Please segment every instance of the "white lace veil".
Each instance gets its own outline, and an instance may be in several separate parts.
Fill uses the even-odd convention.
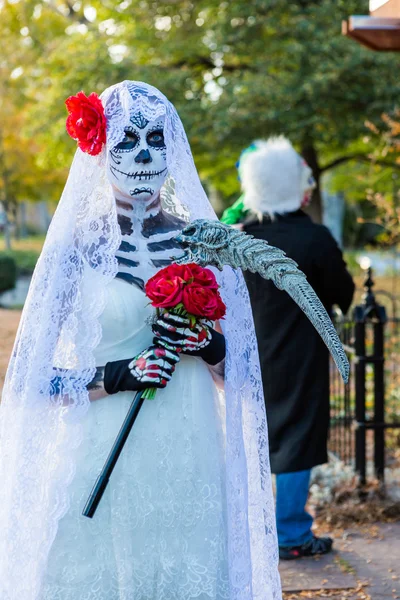
[[[64,191],[53,219],[29,290],[5,382],[0,413],[0,599],[5,600],[36,600],[49,551],[56,534],[58,522],[68,510],[68,489],[75,472],[71,450],[81,443],[81,420],[90,407],[86,386],[95,375],[94,350],[102,337],[99,317],[104,307],[104,288],[117,272],[115,253],[121,242],[114,199],[106,172],[107,149],[99,155],[91,156],[77,150]],[[225,394],[226,402],[226,467],[230,600],[277,600],[281,598],[273,501],[269,463],[266,418],[254,326],[247,291],[241,273],[227,268],[218,277],[228,311],[223,327],[227,342]],[[139,111],[149,120],[165,115],[169,200],[179,212],[188,212],[191,219],[216,217],[201,185],[182,123],[174,107],[157,89],[144,83],[126,81],[106,89],[102,96],[107,122],[107,148],[114,148],[122,139],[131,115]],[[59,378],[61,394],[52,394],[52,380]]]

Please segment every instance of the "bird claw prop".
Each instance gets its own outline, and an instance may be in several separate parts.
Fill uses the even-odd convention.
[[[202,219],[198,219],[183,229],[181,233],[175,238],[184,251],[183,256],[174,259],[177,264],[195,263],[203,267],[213,266],[221,270],[226,265],[236,269],[248,270],[274,282],[278,289],[286,291],[302,310],[309,319],[320,335],[330,352],[344,381],[348,382],[350,370],[349,362],[335,328],[325,308],[295,261],[287,257],[283,251],[275,247],[269,245],[266,241],[257,239],[252,236],[217,221]]]

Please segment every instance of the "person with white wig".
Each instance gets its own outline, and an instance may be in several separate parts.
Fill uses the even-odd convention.
[[[207,344],[187,343],[186,327],[180,327],[181,353],[168,348],[161,359],[154,342],[153,310],[144,293],[145,282],[180,253],[175,237],[189,220],[217,218],[201,186],[183,126],[174,107],[159,90],[142,82],[125,81],[106,89],[101,96],[80,92],[67,100],[68,115],[67,130],[79,145],[31,283],[6,378],[0,414],[0,600],[277,600],[281,599],[274,511],[268,453],[267,428],[256,340],[247,289],[240,272],[227,267],[216,277],[228,312],[220,327],[205,323]],[[136,392],[150,384],[158,388],[155,400],[145,400],[93,520],[82,516],[83,507]],[[163,335],[163,323],[158,323],[157,335]]]
[[[312,467],[327,462],[327,443],[329,423],[329,354],[319,335],[296,303],[287,295],[257,274],[246,271],[245,276],[250,295],[257,335],[268,421],[271,467],[276,476],[276,515],[280,558],[288,560],[327,553],[332,549],[332,539],[328,537],[316,537],[312,531],[313,519],[306,509]],[[236,203],[224,213],[222,220],[284,251],[286,255],[297,263],[329,313],[336,303],[344,313],[350,308],[354,291],[354,284],[343,259],[342,253],[328,229],[322,225],[314,223],[303,210],[310,202],[315,182],[310,168],[285,137],[281,136],[256,141],[242,152],[238,166],[243,194]]]

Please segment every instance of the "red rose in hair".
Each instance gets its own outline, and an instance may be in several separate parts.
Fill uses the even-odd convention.
[[[145,287],[145,292],[154,307],[161,308],[169,308],[174,307],[182,302],[183,283],[181,278],[172,273],[164,273],[167,269],[163,269],[163,276],[160,277],[160,273],[158,273],[148,280]]]
[[[184,287],[183,294],[183,303],[185,308],[190,314],[215,320],[215,316],[218,312],[219,306],[218,292],[210,288],[204,287],[196,283],[193,283]]]
[[[96,93],[92,93],[87,97],[82,90],[77,95],[69,97],[65,102],[69,114],[66,123],[66,128],[69,135],[78,142],[78,146],[82,151],[94,156],[100,153],[106,141],[106,120],[102,103],[99,97]]]

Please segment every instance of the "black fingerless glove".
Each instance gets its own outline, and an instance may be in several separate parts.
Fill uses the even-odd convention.
[[[190,351],[182,349],[182,346],[178,347],[177,351],[187,355],[202,358],[205,362],[211,366],[214,366],[224,360],[226,353],[225,336],[213,329],[209,328],[211,338],[208,344],[203,348],[196,350],[190,350]],[[157,337],[153,339],[155,344],[160,344],[165,343]],[[171,347],[172,342],[168,342],[168,347]]]
[[[195,352],[190,352],[190,356],[198,356],[202,358],[206,363],[212,366],[217,364],[224,360],[226,352],[225,336],[215,330],[210,328],[209,330],[211,334],[211,339],[209,344]]]
[[[123,360],[110,362],[105,365],[104,378],[104,389],[109,394],[113,394],[124,391],[137,391],[145,389],[146,385],[142,383],[134,376],[129,368],[129,365],[133,359],[125,359]]]
[[[178,314],[165,312],[159,316],[152,328],[155,335],[154,342],[156,344],[162,345],[166,348],[175,348],[177,351],[187,355],[200,357],[210,365],[215,365],[222,361],[225,357],[225,340],[224,336],[212,328],[212,322],[205,319],[200,319],[192,325],[188,316],[183,316]]]
[[[126,391],[138,391],[150,388],[164,388],[170,380],[176,364],[179,360],[179,355],[172,349],[167,349],[154,344],[153,346],[145,350],[134,358],[110,362],[106,364],[104,372],[104,389],[109,394]]]

